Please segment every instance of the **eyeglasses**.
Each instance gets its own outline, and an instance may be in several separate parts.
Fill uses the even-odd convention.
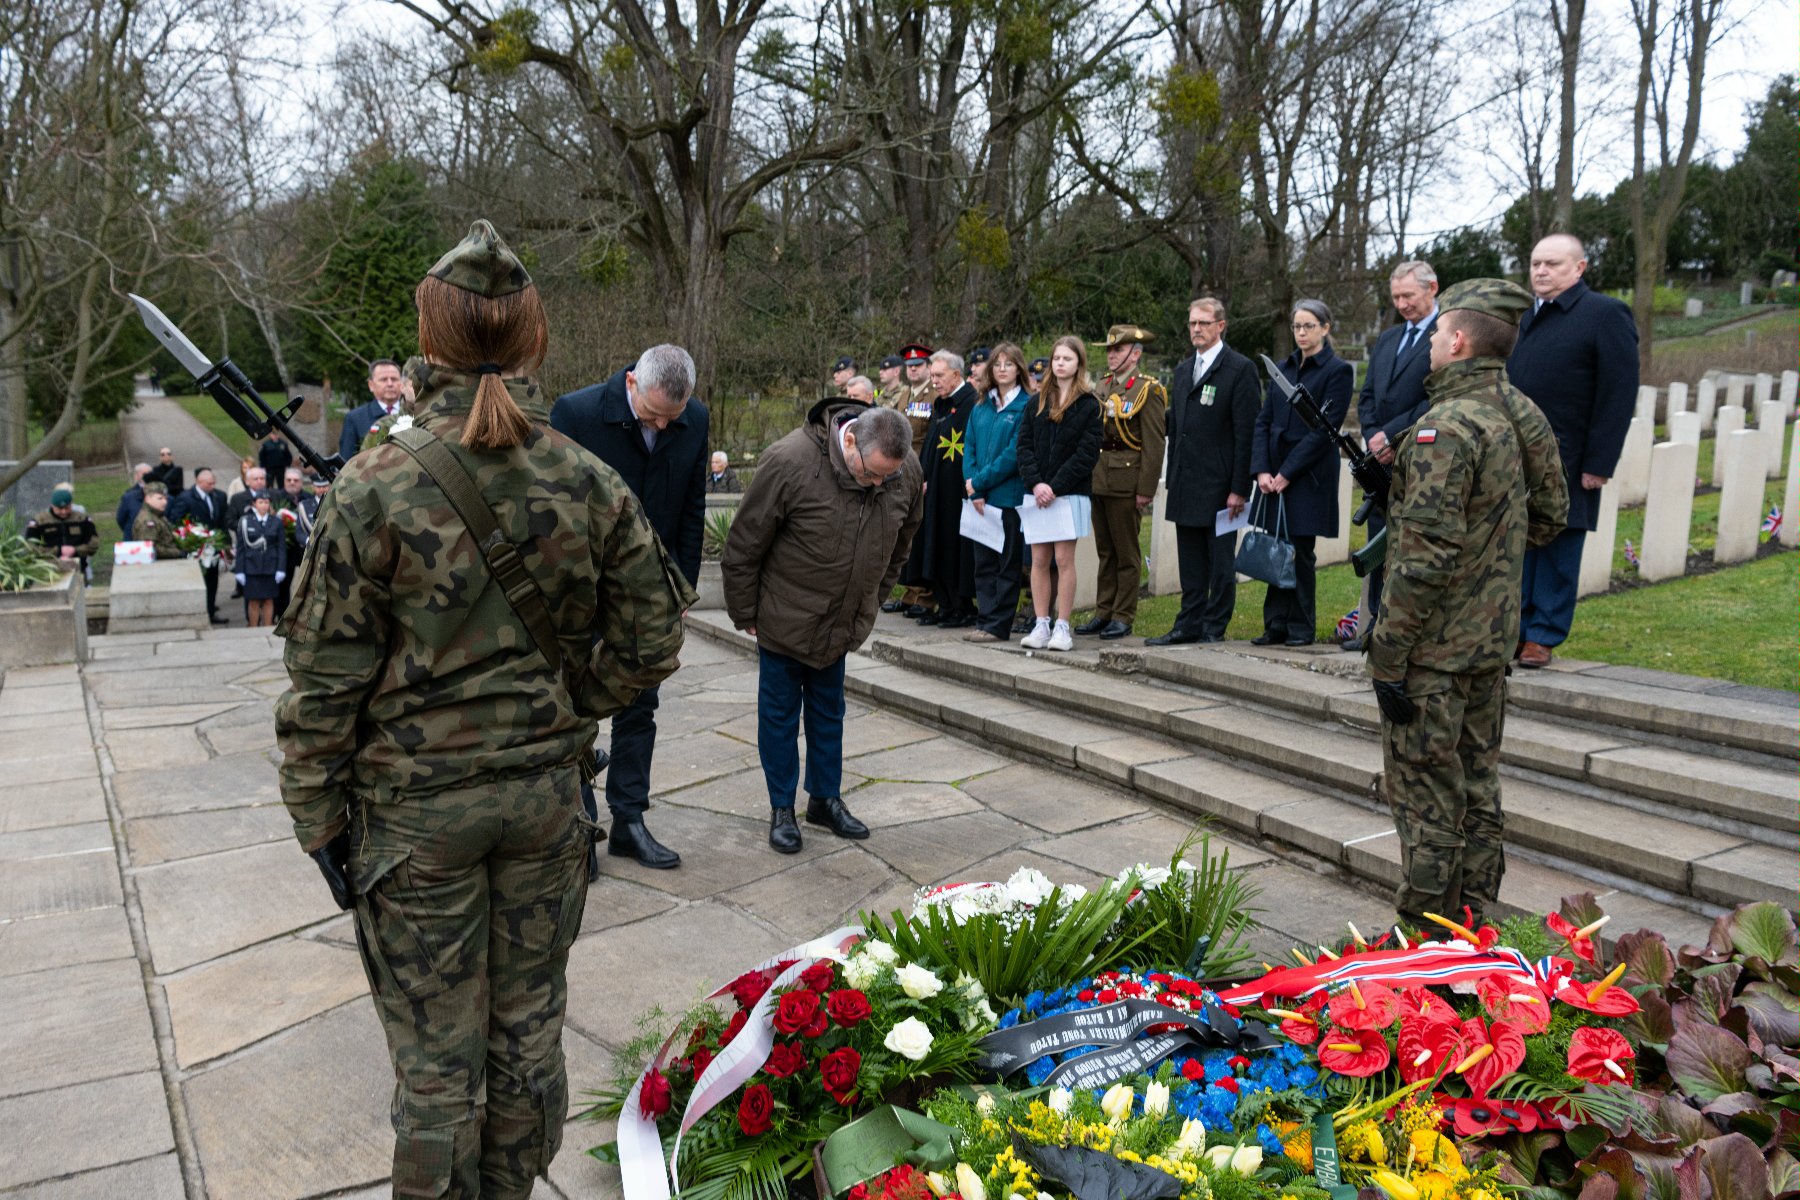
[[[1291,326],[1291,330],[1296,333],[1304,333],[1318,330],[1324,327],[1318,323],[1295,323]]]

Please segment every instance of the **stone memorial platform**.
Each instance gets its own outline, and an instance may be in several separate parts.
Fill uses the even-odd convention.
[[[109,593],[108,634],[128,634],[209,628],[204,581],[198,563],[192,560],[178,559],[117,567],[113,573]]]
[[[81,662],[87,659],[87,620],[84,579],[79,572],[65,572],[57,581],[18,592],[0,592],[0,670]]]

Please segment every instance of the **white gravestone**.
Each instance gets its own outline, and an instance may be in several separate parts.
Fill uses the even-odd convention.
[[[1151,595],[1176,594],[1180,592],[1179,563],[1175,525],[1166,519],[1168,496],[1166,484],[1160,483],[1150,513],[1152,524],[1150,542],[1149,583]]]
[[[1637,506],[1643,504],[1648,492],[1651,449],[1654,441],[1654,428],[1651,421],[1637,416],[1630,423],[1615,474],[1619,484],[1618,503],[1625,506]]]
[[[1715,380],[1709,377],[1701,380],[1698,385],[1695,412],[1699,416],[1703,432],[1713,429],[1717,404],[1717,385]]]
[[[1693,504],[1694,484],[1698,447],[1689,443],[1666,442],[1653,448],[1651,459],[1651,487],[1645,510],[1643,546],[1640,555],[1640,576],[1648,582],[1681,576],[1685,570]]]
[[[1337,535],[1319,538],[1316,548],[1316,565],[1321,568],[1347,561],[1349,556],[1350,518],[1360,500],[1360,492],[1356,492],[1353,499],[1353,479],[1347,467],[1341,467],[1338,476],[1338,530]]]
[[[1667,415],[1671,417],[1676,413],[1688,411],[1688,386],[1685,382],[1675,381],[1668,385]]]
[[[1781,374],[1779,397],[1784,409],[1784,413],[1792,414],[1800,397],[1800,371],[1788,370]]]
[[[1668,422],[1669,441],[1692,444],[1697,446],[1701,436],[1700,424],[1698,414],[1682,412],[1675,415]]]
[[[1786,484],[1784,488],[1782,505],[1783,519],[1777,531],[1777,538],[1784,546],[1793,547],[1800,545],[1800,421],[1793,428],[1788,455]]]
[[[1657,412],[1658,389],[1649,385],[1640,385],[1637,392],[1636,404],[1634,416],[1639,417],[1650,417],[1653,421]]]
[[[1584,540],[1578,580],[1578,597],[1606,591],[1610,585],[1618,512],[1621,494],[1621,482],[1616,474],[1600,491],[1596,527]]]
[[[1735,406],[1741,408],[1745,407],[1745,394],[1749,377],[1736,373],[1726,376],[1726,405]]]
[[[1766,458],[1765,438],[1760,431],[1739,430],[1717,443],[1715,454],[1725,460],[1724,484],[1721,493],[1714,553],[1714,563],[1723,564],[1743,561],[1755,557],[1762,516],[1761,503],[1764,489],[1761,467]]]
[[[1754,303],[1754,285],[1750,282],[1743,282],[1740,286],[1740,307],[1748,307]]]
[[[1700,317],[1703,313],[1704,309],[1703,301],[1695,298],[1690,298],[1685,301],[1684,310],[1685,316],[1691,319]]]
[[[1758,430],[1763,440],[1766,465],[1765,478],[1778,478],[1781,473],[1784,446],[1785,424],[1785,413],[1779,401],[1765,400],[1759,405]]]
[[[1774,377],[1768,373],[1758,373],[1754,378],[1754,398],[1757,409],[1760,413],[1761,405],[1773,398],[1773,391]]]
[[[1725,478],[1726,458],[1721,451],[1730,435],[1745,428],[1743,408],[1727,405],[1719,410],[1715,436],[1715,446],[1710,481],[1713,487],[1722,487]]]

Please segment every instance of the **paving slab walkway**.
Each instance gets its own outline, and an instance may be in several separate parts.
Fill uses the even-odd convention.
[[[277,794],[271,699],[286,687],[278,641],[261,630],[97,637],[87,666],[12,671],[0,689],[0,989],[0,1200],[117,1196],[234,1200],[383,1195],[389,1170],[391,1075],[349,926],[296,846]],[[1139,861],[1161,861],[1189,824],[1105,782],[1021,762],[860,701],[849,705],[845,799],[875,830],[869,841],[848,843],[808,830],[803,853],[783,858],[766,847],[767,804],[754,747],[755,663],[730,649],[691,636],[681,671],[663,687],[650,826],[687,861],[672,873],[607,858],[571,957],[566,1052],[576,1091],[609,1083],[613,1052],[634,1037],[650,996],[677,1010],[751,963],[868,909],[904,907],[918,886],[951,880],[1003,878],[1021,864],[1085,884]],[[1262,889],[1263,921],[1253,945],[1263,958],[1354,921],[1368,930],[1389,919],[1385,900],[1229,839],[1231,861]],[[573,1120],[542,1197],[616,1196],[617,1172],[582,1153],[612,1135],[605,1124]]]

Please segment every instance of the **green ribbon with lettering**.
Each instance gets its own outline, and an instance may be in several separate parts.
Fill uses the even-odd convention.
[[[1313,1172],[1317,1183],[1337,1200],[1355,1200],[1359,1189],[1345,1182],[1341,1173],[1332,1112],[1321,1112],[1315,1119],[1312,1140]]]

